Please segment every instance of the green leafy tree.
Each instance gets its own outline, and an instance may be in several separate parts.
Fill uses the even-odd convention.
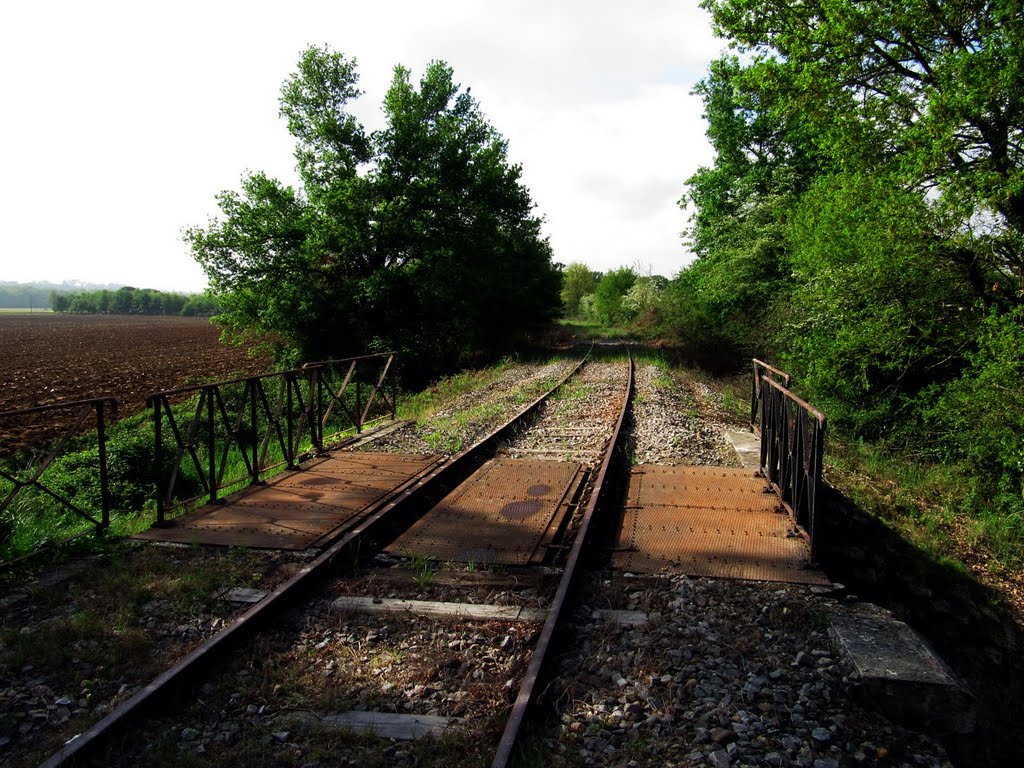
[[[975,269],[975,290],[992,284],[982,272],[995,270],[1019,292],[1024,274],[1024,107],[1019,95],[1024,89],[1024,17],[1020,0],[961,0],[949,3],[920,0],[853,2],[849,0],[815,0],[803,3],[779,3],[762,0],[704,0],[718,31],[758,58],[755,67],[772,67],[755,92],[770,99],[777,114],[798,115],[812,128],[818,147],[846,171],[896,168],[904,187],[934,190],[936,204],[982,241],[962,253],[964,262]]]
[[[562,279],[561,296],[564,314],[568,317],[578,317],[582,315],[580,303],[585,296],[593,294],[596,290],[599,279],[595,272],[582,262],[572,262],[562,271]]]
[[[951,458],[965,461],[970,469],[966,479],[970,486],[972,507],[1002,509],[1003,515],[989,524],[1005,525],[1010,535],[993,537],[1020,541],[1017,533],[1024,522],[1024,407],[1020,407],[1021,383],[1024,379],[1024,307],[1017,307],[1010,311],[991,310],[981,325],[976,348],[967,356],[969,364],[961,376],[947,387],[936,407],[928,414],[929,423],[942,430]]]
[[[296,157],[303,186],[297,191],[259,172],[244,178],[241,192],[225,191],[219,198],[223,219],[186,231],[186,237],[220,299],[220,321],[230,338],[272,338],[280,358],[293,361],[345,355],[390,348],[404,352],[406,375],[424,377],[452,367],[465,355],[510,344],[534,324],[550,319],[558,310],[558,276],[518,166],[508,163],[505,141],[484,118],[476,101],[454,81],[452,69],[442,62],[430,63],[417,87],[404,67],[397,67],[384,101],[385,128],[369,135],[346,109],[359,94],[355,62],[327,49],[310,48],[282,89],[281,111],[296,142]]]
[[[957,246],[942,236],[936,213],[921,195],[902,189],[888,177],[873,175],[822,177],[802,199],[789,232],[792,266],[796,284],[785,311],[776,316],[788,366],[819,405],[827,410],[833,423],[872,437],[891,435],[894,430],[919,429],[918,413],[934,404],[935,384],[960,375],[965,363],[962,352],[970,347],[981,319],[968,272],[950,254]]]
[[[637,281],[637,274],[632,268],[624,267],[607,272],[603,275],[594,295],[593,306],[598,319],[607,325],[620,325],[632,319],[632,314],[624,303],[625,296]]]
[[[637,278],[636,282],[628,290],[623,297],[622,303],[624,311],[632,318],[641,320],[648,324],[652,324],[656,321],[661,310],[662,297],[668,282],[665,278],[658,276],[643,276]]]
[[[701,168],[687,180],[687,192],[679,203],[691,213],[687,237],[697,260],[681,272],[669,288],[663,311],[667,333],[699,355],[712,354],[724,362],[738,362],[754,353],[767,354],[765,348],[774,304],[784,300],[791,284],[786,232],[793,208],[822,165],[810,141],[805,123],[798,115],[786,115],[771,108],[772,95],[759,92],[756,87],[771,78],[772,63],[743,66],[734,55],[712,62],[706,77],[694,89],[703,98],[708,137],[716,153],[714,165]]]

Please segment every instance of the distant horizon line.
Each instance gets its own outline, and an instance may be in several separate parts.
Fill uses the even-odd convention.
[[[25,281],[0,279],[0,287],[12,287],[29,288],[41,290],[63,289],[82,290],[117,290],[123,288],[131,288],[135,290],[153,290],[168,293],[176,293],[186,295],[204,294],[208,288],[198,289],[161,288],[152,286],[133,285],[129,283],[103,283],[89,282],[78,279],[66,279],[59,282],[52,280],[37,280]]]

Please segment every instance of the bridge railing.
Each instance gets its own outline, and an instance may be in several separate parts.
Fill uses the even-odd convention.
[[[816,557],[815,538],[817,504],[821,489],[826,418],[822,413],[795,395],[773,376],[763,375],[756,377],[755,383],[759,390],[760,470],[777,494],[799,530],[808,539],[812,559]]]
[[[304,459],[326,450],[344,437],[360,433],[366,424],[395,414],[395,388],[389,394],[386,385],[395,360],[394,352],[306,364],[298,369],[152,393],[146,400],[153,415],[155,480],[157,499],[157,524],[165,524],[168,513],[204,498],[211,503],[247,483],[257,484],[281,467],[294,468]]]
[[[750,404],[750,426],[756,430],[760,428],[762,405],[762,390],[760,384],[761,378],[766,376],[779,382],[783,387],[789,388],[791,379],[789,374],[756,358],[752,360],[753,370]]]
[[[117,411],[117,400],[107,397],[95,398],[0,412],[0,424],[23,424],[44,421],[51,427],[60,423],[59,431],[47,449],[0,461],[0,541],[6,540],[13,530],[14,518],[26,511],[14,512],[16,502],[27,508],[36,508],[34,514],[44,514],[42,507],[46,506],[86,522],[85,531],[78,531],[66,538],[71,538],[92,529],[100,533],[110,525],[110,497],[108,479],[107,444],[106,426],[109,417]],[[72,446],[86,457],[86,464],[93,465],[92,455],[95,448],[95,465],[81,467],[98,486],[98,498],[95,505],[89,505],[78,499],[72,500],[66,477],[54,476],[54,462]],[[75,524],[61,524],[60,528],[66,533],[76,528]]]

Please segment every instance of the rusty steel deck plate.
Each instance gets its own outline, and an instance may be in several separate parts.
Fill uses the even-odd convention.
[[[169,528],[150,528],[135,538],[159,541],[299,550],[324,543],[359,518],[364,511],[436,465],[439,460],[436,456],[362,452],[338,452],[295,471],[288,471],[274,478],[265,486],[254,487],[224,501],[208,505],[174,520]]]
[[[777,497],[753,470],[716,467],[678,467],[639,465],[631,473],[627,503],[615,558],[616,568],[639,573],[662,572],[739,579],[815,584],[829,584],[822,572],[809,567],[809,550],[805,539],[794,532],[790,518],[781,508]]]
[[[522,565],[531,562],[550,530],[557,527],[568,508],[567,501],[577,483],[582,469],[580,464],[539,460],[493,459],[437,505],[402,536],[389,546],[385,551],[410,557],[427,557],[434,560]]]

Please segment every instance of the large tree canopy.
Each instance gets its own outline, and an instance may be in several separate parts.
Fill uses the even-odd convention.
[[[1024,411],[1019,402],[1020,377],[1024,369],[1024,247],[1024,6],[1020,0],[704,0],[719,34],[730,39],[734,52],[715,62],[695,91],[702,96],[716,162],[691,176],[682,204],[690,209],[689,241],[699,259],[672,284],[666,316],[678,339],[698,349],[741,357],[764,353],[785,364],[810,400],[826,408],[832,424],[861,436],[902,442],[968,462],[977,493],[1010,514],[1024,514]],[[1003,408],[1011,391],[1019,397],[1007,419],[977,412],[997,403]]]
[[[509,163],[504,138],[487,122],[476,101],[453,80],[453,70],[441,61],[429,64],[417,87],[404,67],[397,67],[383,105],[386,127],[370,134],[346,109],[360,95],[355,61],[328,49],[309,48],[281,89],[281,114],[294,138],[301,188],[296,190],[257,172],[244,178],[241,191],[227,191],[218,196],[223,218],[186,231],[186,239],[222,300],[221,322],[230,336],[274,338],[281,358],[308,359],[341,356],[390,347],[405,352],[407,373],[427,375],[449,368],[468,352],[496,349],[514,340],[533,324],[553,317],[559,309],[559,277],[518,166]]]
[[[872,0],[812,0],[796,3],[767,0],[704,0],[718,30],[754,57],[747,83],[777,115],[798,116],[810,126],[816,145],[844,171],[875,171],[884,166],[896,166],[905,186],[928,191],[963,230],[979,233],[986,241],[986,264],[1019,285],[1024,273],[1024,104],[1020,97],[1024,81],[1024,6],[1020,0]]]

